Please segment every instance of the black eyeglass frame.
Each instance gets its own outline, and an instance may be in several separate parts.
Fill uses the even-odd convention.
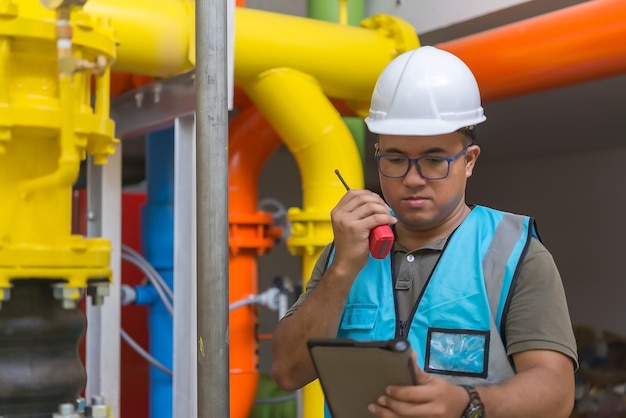
[[[383,176],[389,178],[402,178],[406,176],[410,170],[411,166],[414,164],[418,172],[421,177],[426,180],[441,180],[448,177],[450,169],[450,164],[466,153],[469,147],[473,145],[473,144],[468,145],[455,155],[451,157],[435,156],[424,156],[414,159],[398,154],[380,154],[376,150],[375,160],[376,158],[379,173]],[[404,174],[399,176],[389,176],[383,173],[380,167],[380,159],[385,157],[391,157],[403,159],[407,161],[407,168]],[[424,176],[422,173],[419,163],[420,160],[441,160],[447,162],[447,167],[446,174],[442,177],[433,178]]]

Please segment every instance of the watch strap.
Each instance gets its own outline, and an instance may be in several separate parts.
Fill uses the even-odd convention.
[[[467,392],[470,398],[467,406],[461,418],[485,418],[484,406],[482,402],[478,393],[474,387],[469,385],[461,385]]]

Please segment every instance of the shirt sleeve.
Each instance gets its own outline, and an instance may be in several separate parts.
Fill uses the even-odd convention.
[[[538,240],[533,238],[529,246],[528,252],[523,262],[514,291],[506,321],[506,333],[507,352],[509,356],[519,352],[536,349],[540,349],[557,351],[571,358],[576,368],[578,367],[576,342],[574,336],[565,294],[560,275],[552,256],[544,246]]]
[[[332,243],[326,246],[316,261],[311,276],[306,284],[305,292],[300,295],[296,301],[285,313],[283,317],[284,318],[289,316],[296,312],[306,299],[316,287],[321,279],[326,270],[326,264],[332,247]]]

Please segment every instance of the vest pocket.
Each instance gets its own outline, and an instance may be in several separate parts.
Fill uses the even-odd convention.
[[[438,374],[486,378],[488,370],[490,331],[429,328],[426,342],[425,365],[425,371]]]
[[[349,330],[351,331],[356,330],[371,331],[375,327],[378,310],[377,304],[365,303],[346,304],[341,322],[340,328],[343,330]]]

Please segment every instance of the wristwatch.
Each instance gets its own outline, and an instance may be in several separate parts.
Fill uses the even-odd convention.
[[[463,385],[461,386],[467,391],[470,398],[468,405],[463,413],[462,418],[485,418],[484,406],[480,398],[478,393],[473,386]]]

